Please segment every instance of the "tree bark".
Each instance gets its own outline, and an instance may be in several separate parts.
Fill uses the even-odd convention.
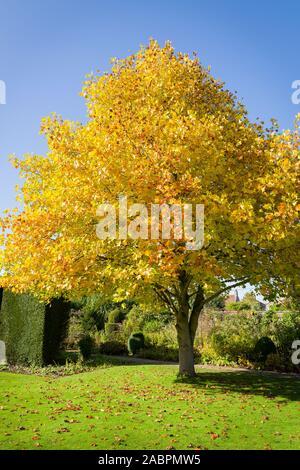
[[[183,270],[179,274],[179,284],[178,289],[174,289],[173,292],[158,285],[154,285],[154,289],[157,295],[176,316],[176,326],[179,351],[179,374],[182,375],[192,377],[196,376],[194,364],[194,342],[199,320],[200,313],[203,308],[205,301],[202,285],[198,285],[197,291],[193,294],[188,293],[189,288],[192,277]],[[192,307],[190,300],[195,295]]]
[[[180,375],[192,377],[196,375],[195,371],[194,362],[194,355],[193,344],[194,342],[191,333],[188,318],[188,316],[183,313],[179,313],[177,317],[177,321],[176,325],[178,342],[179,348],[179,373]]]

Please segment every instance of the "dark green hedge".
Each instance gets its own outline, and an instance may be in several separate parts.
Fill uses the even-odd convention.
[[[6,345],[7,361],[12,364],[29,364],[42,365],[53,362],[57,359],[60,345],[65,336],[66,328],[69,315],[69,304],[60,299],[55,299],[50,304],[46,305],[40,302],[34,297],[28,294],[14,294],[9,291],[4,290],[2,298],[2,302],[0,314],[0,339],[4,341]]]
[[[44,338],[43,347],[43,361],[48,364],[57,360],[61,344],[67,336],[71,304],[61,299],[52,299],[51,303],[45,306]]]

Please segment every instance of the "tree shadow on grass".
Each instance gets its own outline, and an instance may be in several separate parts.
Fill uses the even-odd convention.
[[[263,371],[255,371],[251,370],[247,371],[234,370],[230,369],[225,371],[218,370],[214,371],[200,370],[195,378],[182,377],[178,377],[173,381],[177,384],[182,384],[197,388],[204,391],[208,395],[214,396],[219,393],[235,393],[245,395],[262,396],[270,399],[275,398],[281,402],[296,401],[300,401],[300,375],[287,375]],[[113,356],[98,354],[86,365],[92,368],[103,365],[112,366],[131,366],[148,365],[154,367],[168,365],[178,366],[174,363],[163,363],[160,361],[124,356]]]
[[[262,396],[268,398],[281,398],[283,402],[288,401],[300,401],[300,377],[283,375],[281,376],[269,373],[233,371],[220,372],[220,371],[213,372],[200,371],[195,378],[179,377],[174,382],[178,384],[186,384],[199,389],[205,390],[206,394],[213,396],[217,393],[236,393],[246,395],[251,395]]]

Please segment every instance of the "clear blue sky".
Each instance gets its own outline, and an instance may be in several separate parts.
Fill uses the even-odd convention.
[[[300,24],[300,2],[296,0],[257,1],[227,0],[206,1],[202,0],[138,0],[80,0],[0,0],[0,79],[7,83],[7,105],[0,105],[0,182],[1,186],[0,211],[14,205],[14,187],[18,177],[8,163],[8,154],[15,153],[21,157],[25,152],[46,153],[45,143],[39,133],[40,118],[55,111],[67,118],[78,120],[86,119],[83,99],[78,96],[85,74],[98,68],[104,71],[109,70],[109,59],[113,56],[123,57],[137,50],[140,44],[146,44],[150,36],[160,41],[171,40],[177,50],[188,52],[197,51],[203,63],[212,65],[212,74],[224,80],[232,91],[236,90],[249,109],[251,117],[277,118],[282,127],[291,127],[295,113],[300,112],[300,106],[291,104],[291,82],[300,78],[299,32]]]

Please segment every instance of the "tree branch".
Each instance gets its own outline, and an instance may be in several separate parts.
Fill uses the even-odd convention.
[[[235,287],[246,284],[252,278],[248,277],[246,277],[232,285],[227,286],[210,296],[204,299],[204,304],[208,303],[209,302],[215,298],[219,296],[223,293]]]
[[[203,289],[201,285],[199,285],[197,291],[196,295],[189,320],[189,326],[192,342],[194,342],[194,340],[196,332],[198,325],[199,316],[204,305],[205,300],[204,297]]]
[[[155,292],[162,301],[164,303],[168,305],[171,309],[176,316],[178,314],[178,310],[175,305],[172,299],[168,293],[170,294],[170,292],[166,290],[161,286],[157,284],[153,285],[153,287]]]

